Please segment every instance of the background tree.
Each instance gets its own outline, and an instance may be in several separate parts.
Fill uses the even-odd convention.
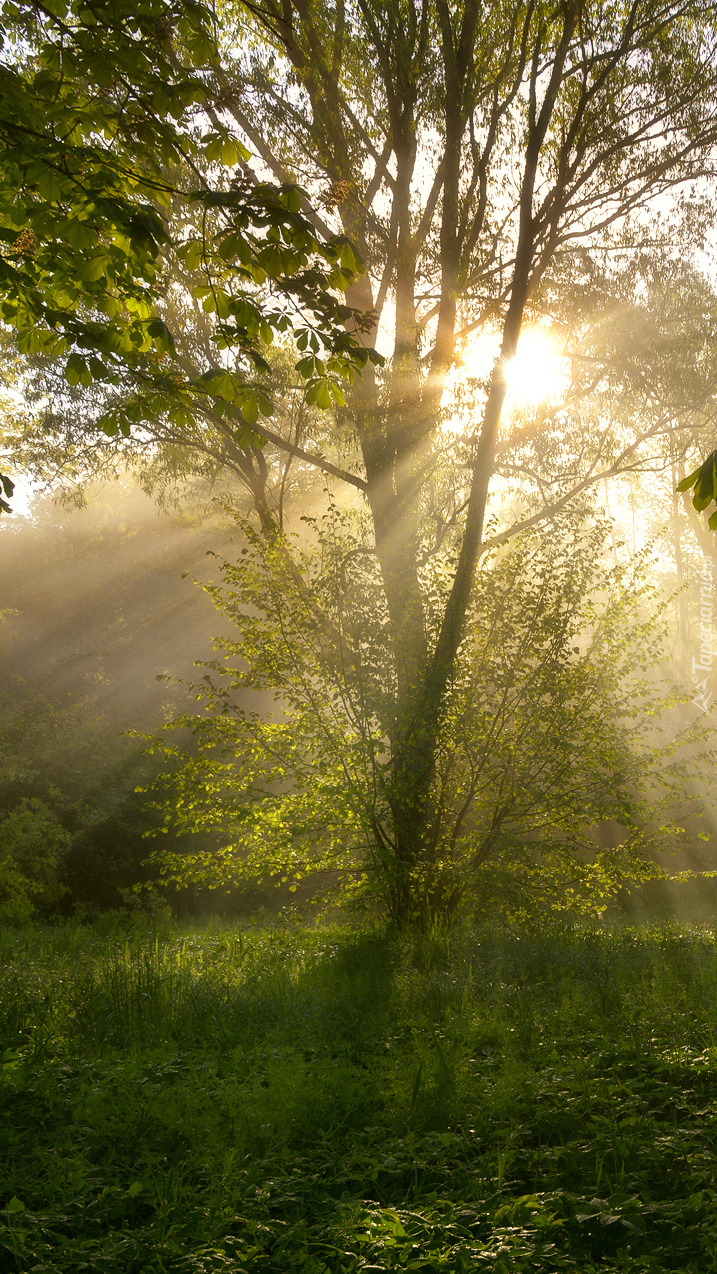
[[[233,526],[217,515],[209,523],[172,511],[158,518],[156,506],[127,479],[119,486],[89,488],[86,508],[65,508],[48,498],[34,500],[31,518],[6,518],[1,532],[0,593],[12,599],[12,609],[0,619],[0,812],[6,851],[15,832],[25,829],[32,810],[41,814],[34,823],[41,838],[46,819],[54,820],[64,840],[56,866],[63,896],[45,895],[41,907],[66,912],[77,906],[84,915],[98,908],[120,906],[132,886],[152,875],[143,864],[150,847],[144,835],[159,823],[134,789],[151,781],[157,769],[128,732],[133,729],[153,730],[192,704],[184,692],[156,675],[166,671],[191,677],[193,657],[211,654],[212,606],[207,596],[180,577],[187,569],[206,578],[211,569],[206,550],[223,546],[229,553]],[[192,892],[182,895],[181,908],[194,906]]]

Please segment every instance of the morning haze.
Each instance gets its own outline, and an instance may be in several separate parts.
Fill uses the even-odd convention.
[[[336,1274],[417,1269],[435,1274],[704,1274],[716,1268],[717,872],[715,603],[717,524],[717,201],[717,0],[485,0],[230,0],[214,9],[197,0],[9,0],[0,6],[0,652],[0,1273]],[[38,491],[27,519],[17,513],[22,488]]]

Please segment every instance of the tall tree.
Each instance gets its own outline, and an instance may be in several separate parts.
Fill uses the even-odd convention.
[[[227,32],[219,80],[223,106],[276,178],[313,180],[370,267],[347,294],[373,342],[393,303],[393,347],[386,375],[363,374],[351,397],[389,616],[397,679],[391,735],[391,855],[406,889],[398,913],[432,902],[415,896],[422,863],[442,845],[432,793],[438,729],[461,642],[478,560],[485,548],[484,526],[508,377],[526,315],[560,307],[559,289],[566,273],[586,262],[586,249],[619,245],[625,253],[640,242],[657,199],[709,172],[717,127],[714,10],[709,6],[639,0],[622,7],[586,0],[558,5],[410,0],[324,4],[255,0],[236,10],[236,29]],[[431,634],[422,582],[421,518],[446,384],[464,338],[488,326],[498,332],[496,357],[466,450],[468,470],[452,541],[453,565],[439,623]]]

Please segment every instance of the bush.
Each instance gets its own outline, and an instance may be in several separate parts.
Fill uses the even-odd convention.
[[[72,838],[51,809],[37,797],[23,800],[0,820],[0,921],[12,923],[23,922],[38,914],[47,914],[58,902],[66,892],[59,879],[60,868]]]

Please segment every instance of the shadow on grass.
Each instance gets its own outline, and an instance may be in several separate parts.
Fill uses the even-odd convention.
[[[298,1269],[304,1274],[366,1269],[494,1270],[625,1269],[711,1269],[707,1236],[715,1232],[712,1173],[717,1071],[717,963],[712,932],[682,928],[614,931],[565,928],[529,934],[478,928],[411,941],[388,931],[126,932],[105,926],[5,932],[1,937],[0,1020],[2,1051],[0,1158],[8,1165],[1,1270],[252,1271]]]

